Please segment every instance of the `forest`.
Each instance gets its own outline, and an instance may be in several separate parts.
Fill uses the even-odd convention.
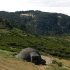
[[[28,33],[39,35],[47,36],[51,35],[49,36],[62,35],[70,35],[70,16],[64,14],[58,13],[54,13],[44,12],[31,10],[29,11],[22,11],[10,12],[0,11],[0,18],[7,21],[11,24],[12,27],[16,27],[17,28],[27,32]],[[25,16],[28,15],[30,16]]]

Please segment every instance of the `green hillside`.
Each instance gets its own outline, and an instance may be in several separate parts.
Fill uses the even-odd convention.
[[[57,37],[51,36],[41,36],[29,34],[25,32],[23,32],[23,31],[16,28],[14,28],[10,30],[6,29],[0,29],[0,49],[5,50],[11,51],[14,52],[18,52],[22,49],[27,47],[31,47],[37,49],[40,53],[45,55],[49,54],[54,56],[58,56],[64,58],[68,58],[69,60],[70,56],[70,38],[68,35],[67,37],[65,36],[61,37],[63,36],[55,36]]]
[[[0,21],[0,29],[11,29],[12,27],[10,23],[4,19],[1,18]]]
[[[57,13],[53,13],[37,11],[29,10],[31,11],[24,11],[10,12],[0,11],[0,70],[70,70],[70,16],[65,15],[63,14]],[[40,54],[46,57],[46,56],[50,56],[54,59],[53,60],[52,64],[48,65],[36,65],[32,63],[28,62],[24,61],[26,60],[21,60],[14,57],[14,55],[21,51],[22,49],[27,48],[28,48],[28,47],[36,49]],[[59,58],[56,58],[57,57]],[[68,60],[65,60],[66,59]]]
[[[62,14],[56,13],[52,13],[37,11],[22,11],[12,12],[8,12],[0,11],[0,19],[1,17],[0,22],[0,49],[6,50],[14,52],[18,52],[22,49],[27,47],[31,47],[36,49],[42,54],[46,55],[48,54],[59,57],[64,58],[70,59],[70,16],[69,16]]]
[[[31,10],[29,11],[24,11],[10,12],[0,11],[0,18],[5,19],[11,23],[13,27],[15,27],[25,31],[28,33],[42,35],[46,35],[44,36],[48,35],[52,35],[50,36],[55,35],[70,35],[70,16],[65,15],[60,13],[51,13],[47,12],[35,11]]]
[[[57,58],[53,58],[56,63],[53,62],[52,64],[48,65],[40,65],[42,64],[38,65],[33,64],[35,63],[28,62],[24,60],[18,59],[13,56],[14,52],[4,51],[6,50],[0,50],[0,70],[70,70],[70,61],[68,60],[61,59],[61,60]],[[58,66],[59,63],[63,64],[61,65],[63,66]],[[46,56],[44,57],[48,57],[50,56]]]

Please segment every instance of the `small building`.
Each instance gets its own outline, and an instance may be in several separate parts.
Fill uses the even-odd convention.
[[[31,48],[26,48],[24,49],[19,53],[16,55],[16,57],[24,60],[32,62],[36,64],[39,64],[40,63],[42,59],[41,60],[41,56],[35,49]]]

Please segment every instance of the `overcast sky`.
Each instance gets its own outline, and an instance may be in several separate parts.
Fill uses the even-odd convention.
[[[66,14],[70,16],[70,0],[0,0],[0,11],[7,11],[11,12],[18,11],[31,10],[39,10],[47,12],[54,12]]]

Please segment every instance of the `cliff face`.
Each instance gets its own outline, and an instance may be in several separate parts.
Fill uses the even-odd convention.
[[[30,13],[28,14],[20,14],[21,17],[30,17],[34,18],[36,16]]]

